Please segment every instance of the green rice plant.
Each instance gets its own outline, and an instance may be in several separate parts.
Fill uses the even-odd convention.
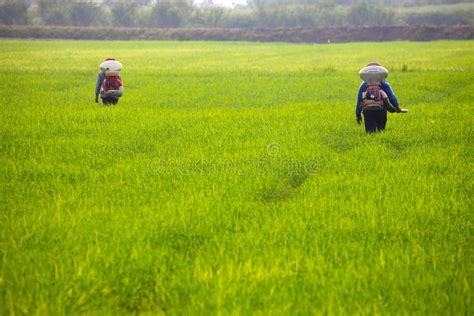
[[[235,42],[161,42],[25,41],[3,40],[0,53],[1,169],[0,254],[0,314],[94,314],[101,315],[134,314],[472,314],[473,261],[472,242],[472,107],[474,46],[472,41],[407,42],[314,45],[270,44]],[[387,130],[370,136],[355,121],[355,100],[359,83],[358,70],[371,61],[379,61],[391,71],[388,78],[403,108],[409,108],[409,114],[389,114]],[[94,88],[100,60],[113,55],[123,63],[124,96],[116,108],[94,103]]]

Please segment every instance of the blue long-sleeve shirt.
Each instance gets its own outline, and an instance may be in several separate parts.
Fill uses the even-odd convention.
[[[397,99],[388,82],[384,80],[382,81],[381,82],[381,87],[382,89],[387,95],[391,104],[398,109],[399,105]],[[359,118],[361,117],[362,107],[362,96],[363,92],[365,92],[367,88],[367,84],[366,82],[362,82],[359,87],[357,100],[356,109],[356,117]]]

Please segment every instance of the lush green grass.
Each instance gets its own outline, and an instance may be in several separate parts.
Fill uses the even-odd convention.
[[[305,314],[309,313],[380,314],[407,313],[465,315],[473,314],[472,142],[474,75],[474,42],[456,42],[307,45],[230,43],[148,42],[2,41],[0,50],[1,174],[0,252],[0,314],[117,314],[141,312],[180,314]],[[355,122],[355,97],[359,82],[357,72],[366,62],[380,60],[390,71],[389,80],[403,106],[411,111],[407,115],[390,114],[386,132],[368,136]],[[116,108],[94,104],[95,81],[100,60],[112,54],[124,63],[125,95]]]

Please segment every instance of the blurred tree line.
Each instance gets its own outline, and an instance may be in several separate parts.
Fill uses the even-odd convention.
[[[318,27],[341,26],[422,25],[456,24],[473,25],[473,7],[468,10],[461,5],[457,9],[449,10],[444,9],[428,11],[416,9],[416,6],[442,4],[452,4],[465,2],[469,5],[470,0],[248,0],[248,6],[238,6],[234,8],[226,8],[215,5],[214,0],[203,0],[196,4],[191,0],[85,0],[81,1],[61,0],[0,0],[0,24],[66,25],[79,26],[155,27],[159,28],[202,27],[246,28],[263,27],[269,28],[282,27]],[[399,6],[414,8],[412,10],[396,11]]]

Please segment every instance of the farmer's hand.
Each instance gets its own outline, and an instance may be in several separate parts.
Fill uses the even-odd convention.
[[[362,121],[362,118],[361,117],[357,117],[357,124],[359,124],[360,125]]]

